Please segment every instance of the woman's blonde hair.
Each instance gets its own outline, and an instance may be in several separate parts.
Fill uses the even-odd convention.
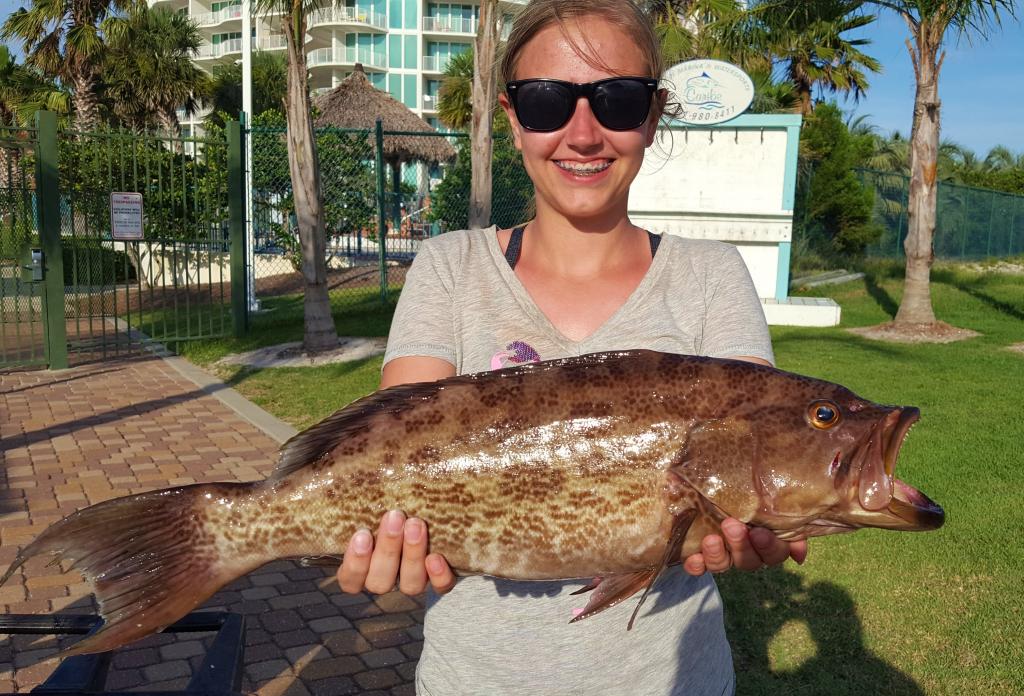
[[[567,21],[586,16],[598,16],[606,19],[629,35],[640,50],[647,65],[647,74],[641,77],[660,78],[664,68],[660,45],[648,17],[632,0],[532,0],[516,18],[501,59],[499,76],[503,85],[515,78],[515,73],[521,52],[533,37],[552,24],[556,24],[564,30]],[[574,49],[588,64],[608,72],[612,72],[592,48],[584,35],[583,40],[584,46],[574,45]]]

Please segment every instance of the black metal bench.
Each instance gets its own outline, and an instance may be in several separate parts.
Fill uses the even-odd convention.
[[[193,612],[163,631],[167,633],[218,632],[201,665],[183,691],[131,691],[134,696],[241,696],[241,681],[244,658],[244,638],[245,616],[226,612]],[[37,694],[86,694],[90,696],[111,696],[125,693],[108,691],[105,687],[112,652],[73,656],[64,660],[44,682],[31,691]],[[0,616],[0,634],[23,635],[85,635],[99,628],[101,621],[100,617],[87,615],[41,615],[13,614]],[[0,694],[0,696],[17,696],[13,694]]]

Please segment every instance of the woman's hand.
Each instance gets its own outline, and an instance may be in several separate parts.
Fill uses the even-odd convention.
[[[364,589],[377,594],[388,593],[397,587],[405,595],[417,595],[425,590],[428,583],[440,594],[448,592],[455,585],[455,577],[443,556],[435,553],[427,554],[428,538],[425,522],[417,518],[407,518],[401,511],[394,510],[385,514],[378,528],[375,546],[374,537],[368,529],[359,530],[352,536],[337,575],[339,585],[346,593],[359,593]]]
[[[732,567],[744,570],[756,570],[764,566],[781,565],[787,558],[791,558],[799,564],[803,563],[807,555],[807,541],[784,542],[767,529],[757,527],[750,529],[743,523],[733,518],[728,518],[721,523],[723,535],[708,535],[702,541],[700,553],[689,556],[683,565],[687,573],[698,577],[707,571],[722,572]]]

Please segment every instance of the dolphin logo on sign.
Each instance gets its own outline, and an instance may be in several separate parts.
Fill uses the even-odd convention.
[[[681,99],[689,106],[704,110],[722,108],[722,91],[715,89],[721,87],[721,83],[709,76],[705,71],[701,75],[688,79]]]

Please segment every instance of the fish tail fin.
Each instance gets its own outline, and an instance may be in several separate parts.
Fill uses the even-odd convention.
[[[96,596],[104,623],[101,629],[72,646],[64,655],[107,651],[159,631],[184,616],[226,584],[269,560],[245,554],[238,558],[223,558],[217,534],[205,526],[204,508],[210,508],[208,498],[245,495],[257,484],[218,483],[186,486],[109,500],[80,510],[52,525],[21,551],[0,580],[2,586],[27,559],[48,553],[54,557],[50,566],[67,559],[86,578]]]

